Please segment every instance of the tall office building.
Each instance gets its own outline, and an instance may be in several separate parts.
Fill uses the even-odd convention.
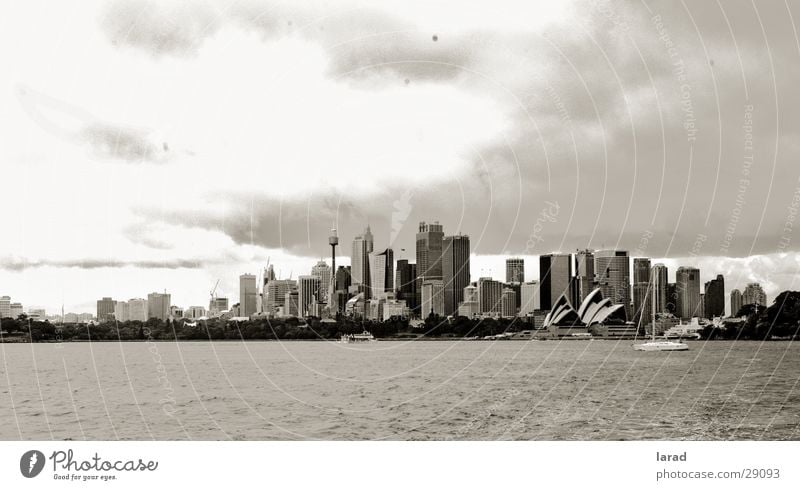
[[[229,305],[228,298],[220,297],[214,297],[210,298],[209,305],[209,316],[217,316],[221,313],[226,311],[229,309]]]
[[[638,324],[641,316],[644,315],[644,319],[649,320],[652,315],[652,307],[651,274],[651,263],[649,258],[633,258],[633,320]]]
[[[551,310],[554,303],[562,294],[566,294],[567,298],[571,298],[570,289],[572,281],[572,262],[570,254],[548,254],[540,256],[540,268],[539,272],[540,280],[540,304],[542,309],[547,310]]]
[[[524,258],[508,258],[506,261],[506,283],[520,283],[524,282],[525,275],[524,264]]]
[[[416,256],[417,276],[417,302],[421,304],[421,292],[422,284],[425,280],[434,279],[442,279],[442,267],[441,258],[444,234],[442,225],[437,222],[432,223],[420,222],[416,239],[416,248],[415,252]]]
[[[700,304],[700,273],[698,268],[681,266],[676,272],[676,288],[677,302],[676,307],[678,316],[683,319],[691,319],[692,317],[702,315],[702,311],[699,310]]]
[[[632,314],[630,287],[630,264],[627,251],[615,250],[603,250],[595,252],[595,269],[597,285],[601,290],[604,298],[610,298],[613,304],[623,304],[625,308],[627,317],[632,319]]]
[[[442,273],[444,284],[445,315],[452,315],[456,313],[463,294],[463,290],[470,282],[470,238],[466,235],[445,236],[442,243]]]
[[[730,294],[731,310],[730,316],[735,317],[741,309],[743,305],[743,297],[741,291],[738,289],[733,289]]]
[[[22,304],[18,302],[15,302],[10,304],[10,314],[11,318],[17,318],[24,313],[24,309]]]
[[[124,301],[116,301],[114,308],[114,319],[119,322],[125,322],[130,321],[130,312],[129,303]]]
[[[159,293],[156,292],[148,294],[147,305],[148,311],[147,315],[148,319],[155,318],[166,322],[169,319],[171,303],[171,295],[167,293]]]
[[[0,318],[11,318],[11,312],[10,308],[11,300],[10,296],[0,296]]]
[[[445,316],[444,305],[444,282],[440,279],[427,279],[422,283],[421,298],[421,314],[423,318],[432,313],[441,316]]]
[[[517,313],[516,302],[516,293],[513,289],[509,288],[504,288],[501,294],[501,316],[505,318],[511,318],[515,317]]]
[[[353,241],[351,260],[351,281],[352,285],[362,285],[366,286],[366,294],[365,299],[369,298],[368,290],[371,282],[370,277],[369,254],[373,252],[374,241],[369,225],[362,235],[356,236]]]
[[[264,302],[263,311],[269,315],[273,315],[277,314],[280,307],[285,306],[286,293],[296,286],[295,280],[279,279],[274,279],[269,282],[266,287],[266,297]]]
[[[658,263],[653,266],[652,273],[653,285],[652,283],[656,313],[666,313],[667,309],[668,295],[667,291],[669,283],[668,278],[668,268],[662,263]]]
[[[147,300],[140,298],[132,298],[127,301],[128,309],[128,319],[131,321],[135,321],[146,322],[148,318],[148,307]]]
[[[504,287],[502,282],[496,281],[489,277],[483,277],[478,280],[477,287],[478,303],[480,314],[500,314],[502,309],[502,296]]]
[[[295,317],[299,316],[299,292],[297,288],[292,288],[286,292],[285,296],[285,300],[283,310],[285,317]]]
[[[96,302],[97,310],[96,317],[99,322],[110,321],[114,320],[114,316],[115,306],[116,302],[110,297],[104,297]]]
[[[351,284],[351,266],[338,266],[337,268],[335,281],[336,285],[335,287],[336,291],[342,291],[347,292]]]
[[[318,302],[323,303],[328,301],[329,295],[328,290],[330,286],[332,277],[331,268],[324,260],[320,260],[311,268],[311,274],[320,278],[320,286],[318,294]]]
[[[406,301],[407,305],[412,312],[419,313],[417,299],[417,283],[416,264],[410,262],[406,259],[401,259],[396,262],[395,290],[397,299]]]
[[[318,297],[321,281],[318,276],[310,275],[301,275],[298,279],[298,301],[297,305],[298,311],[298,316],[303,317],[311,315],[312,307],[313,304],[318,302]]]
[[[767,299],[766,294],[759,283],[748,283],[742,295],[743,304],[745,305],[752,304],[762,306],[767,306]]]
[[[385,293],[394,291],[394,257],[392,248],[388,248],[381,252],[374,252],[369,255],[372,298],[379,298]]]
[[[575,272],[576,276],[575,286],[576,290],[576,295],[575,307],[579,306],[595,287],[595,282],[594,255],[593,251],[587,249],[577,251],[575,255],[575,262],[576,268]]]
[[[520,308],[519,315],[524,316],[532,313],[536,310],[541,309],[540,304],[539,285],[538,281],[530,281],[522,284],[520,288]]]
[[[711,319],[715,317],[720,317],[725,315],[724,277],[721,275],[717,275],[716,278],[705,283],[704,288],[704,306],[703,311],[706,318]]]
[[[242,274],[239,278],[239,291],[240,295],[239,310],[239,316],[245,317],[249,317],[255,314],[257,310],[257,295],[256,276],[251,274]]]

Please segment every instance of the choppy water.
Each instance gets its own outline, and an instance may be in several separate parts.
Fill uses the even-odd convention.
[[[633,351],[629,342],[597,341],[537,342],[380,342],[367,345],[347,345],[323,342],[101,343],[0,345],[0,439],[282,439],[454,439],[599,440],[654,439],[800,439],[800,344],[785,342],[693,342],[691,351],[680,353],[645,353]]]

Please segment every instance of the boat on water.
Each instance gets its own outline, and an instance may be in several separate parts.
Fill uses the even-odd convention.
[[[654,283],[651,287],[652,293],[652,301],[651,299],[652,308],[651,341],[633,345],[634,350],[639,351],[653,352],[676,351],[689,351],[689,346],[685,343],[667,339],[657,340],[655,335],[656,325],[656,313],[655,308],[656,302],[655,291],[658,289]],[[651,277],[653,283],[658,280],[658,274],[655,273],[655,267],[651,271]]]
[[[366,330],[359,334],[343,334],[340,338],[340,343],[354,343],[373,342],[377,341],[373,335]]]
[[[697,340],[701,339],[701,334],[699,333],[706,325],[702,324],[695,316],[690,323],[684,323],[682,322],[670,328],[664,332],[664,339],[690,339]]]

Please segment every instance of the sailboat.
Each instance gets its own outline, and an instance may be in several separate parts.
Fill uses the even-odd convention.
[[[656,327],[655,321],[656,317],[656,298],[655,296],[657,275],[654,266],[651,270],[651,276],[653,285],[651,288],[652,320],[651,329],[651,340],[640,344],[634,344],[633,349],[639,351],[686,351],[690,349],[687,343],[679,342],[665,339],[657,341],[655,333]]]

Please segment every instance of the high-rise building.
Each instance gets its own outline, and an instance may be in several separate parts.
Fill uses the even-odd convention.
[[[721,275],[717,275],[716,278],[705,283],[704,288],[704,316],[709,319],[716,317],[720,317],[725,315],[725,310],[724,277]]]
[[[171,299],[171,295],[167,293],[159,293],[156,292],[148,294],[147,300],[147,308],[148,310],[147,315],[148,319],[155,318],[163,321],[167,321],[170,315]]]
[[[311,274],[320,278],[320,286],[318,294],[317,301],[321,303],[326,303],[329,298],[328,288],[330,287],[332,276],[331,268],[324,260],[320,260],[311,268]]]
[[[299,288],[292,288],[286,292],[285,297],[284,310],[284,316],[289,317],[295,317],[299,316]]]
[[[445,289],[444,296],[445,305],[444,310],[446,315],[452,315],[456,313],[463,294],[463,290],[470,282],[470,238],[466,235],[444,236],[442,244],[442,275]]]
[[[406,301],[408,307],[412,312],[419,313],[416,301],[417,291],[416,268],[416,264],[410,262],[406,259],[401,259],[396,262],[395,289],[397,299]]]
[[[298,310],[298,316],[303,317],[311,315],[312,305],[318,302],[318,296],[321,285],[321,281],[318,276],[310,275],[301,275],[298,279],[298,302],[297,306]]]
[[[584,299],[588,296],[595,287],[595,282],[594,255],[593,251],[587,249],[577,251],[575,255],[576,275],[575,288],[576,286],[576,306],[582,303]]]
[[[369,255],[370,269],[372,298],[379,298],[387,292],[394,292],[394,257],[392,248],[388,248],[381,252],[373,252]]]
[[[517,312],[516,303],[516,293],[513,289],[509,288],[504,288],[501,295],[501,316],[505,318],[511,318],[515,317]]]
[[[437,222],[432,223],[420,222],[416,239],[416,245],[417,287],[417,302],[421,304],[421,288],[424,281],[430,279],[442,279],[442,266],[441,259],[444,235],[442,226]]]
[[[478,287],[473,283],[465,287],[463,291],[463,301],[459,303],[458,311],[458,315],[471,318],[480,314],[480,311],[478,297]]]
[[[135,321],[146,322],[148,319],[148,309],[147,300],[140,298],[132,298],[127,301],[128,308],[128,321]]]
[[[215,296],[210,299],[209,306],[209,316],[217,316],[223,312],[228,311],[229,307],[229,303],[228,298],[222,297],[217,297]],[[268,289],[270,287],[268,284]]]
[[[370,298],[369,291],[369,287],[371,283],[370,275],[369,254],[373,252],[374,243],[372,234],[369,225],[363,234],[355,237],[353,241],[351,261],[351,281],[352,285],[365,285],[365,300]]]
[[[351,285],[351,266],[338,266],[336,272],[336,276],[335,280],[336,284],[336,291],[340,291],[347,292]]]
[[[767,305],[767,299],[766,294],[759,283],[748,283],[742,295],[743,304],[746,305],[750,304],[754,305],[765,306]]]
[[[249,317],[255,314],[257,310],[257,297],[256,276],[248,273],[240,275],[239,280],[240,305],[239,316],[245,317]]]
[[[114,318],[119,322],[125,322],[130,321],[130,310],[129,303],[124,301],[116,301],[114,309]]]
[[[679,316],[678,305],[679,300],[678,295],[678,288],[676,283],[667,283],[666,294],[665,312],[671,314],[675,316]]]
[[[547,254],[540,256],[540,268],[539,272],[540,280],[540,304],[542,309],[551,310],[554,303],[562,294],[566,294],[571,299],[570,288],[572,281],[572,262],[570,254]]]
[[[116,302],[110,297],[104,297],[96,302],[97,310],[96,316],[99,322],[111,321],[114,320],[114,316],[115,306]]]
[[[11,316],[10,303],[11,305],[11,298],[8,296],[0,296],[0,318],[10,318]]]
[[[630,266],[629,257],[627,251],[615,250],[603,250],[595,252],[595,267],[596,281],[598,286],[601,290],[603,298],[610,298],[613,304],[623,304],[625,308],[627,317],[632,319],[632,314],[630,287]]]
[[[483,277],[478,280],[477,287],[477,292],[480,314],[500,314],[502,309],[502,296],[504,287],[503,283],[494,280],[490,277]]]
[[[678,316],[683,319],[689,319],[693,317],[702,315],[702,311],[700,311],[700,273],[698,268],[682,266],[676,272],[676,280],[677,308]]]
[[[652,273],[653,285],[652,283],[656,313],[666,313],[667,311],[668,296],[667,289],[669,284],[668,277],[668,268],[662,263],[658,263],[653,266]]]
[[[524,258],[508,258],[506,261],[506,283],[520,283],[524,282],[525,275],[524,264]]]
[[[733,317],[737,315],[741,309],[743,305],[743,297],[741,291],[738,289],[732,289],[730,296],[731,307],[731,311],[730,315]]]
[[[522,284],[520,290],[520,310],[519,315],[524,316],[532,313],[536,310],[542,309],[540,308],[539,281],[530,281]]]
[[[39,320],[43,321],[47,318],[46,316],[45,309],[39,308],[28,308],[28,317],[34,320]]]
[[[642,315],[648,320],[652,315],[652,310],[651,271],[651,263],[649,258],[633,258],[633,321],[638,324],[639,320]]]
[[[427,279],[422,283],[421,300],[421,316],[426,317],[432,313],[441,316],[445,316],[444,305],[444,282],[440,279]]]
[[[198,319],[206,316],[207,312],[205,308],[201,306],[191,306],[184,310],[184,317],[190,319]]]

